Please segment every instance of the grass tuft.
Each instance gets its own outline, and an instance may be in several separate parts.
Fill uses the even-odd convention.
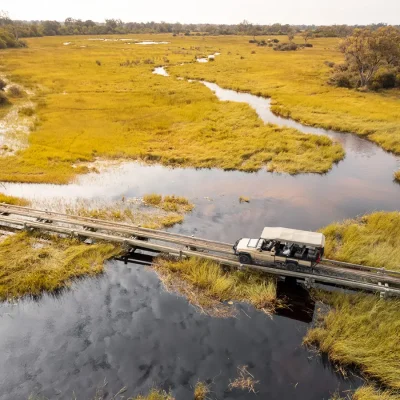
[[[237,389],[246,390],[250,393],[252,393],[256,394],[255,385],[259,383],[259,381],[256,381],[254,377],[248,370],[246,365],[242,366],[238,366],[238,376],[235,380],[231,381],[228,387],[230,390]]]
[[[242,203],[250,203],[250,199],[249,197],[241,196],[239,198],[239,202]]]
[[[196,384],[194,392],[194,400],[206,400],[207,398],[208,393],[209,395],[210,390],[209,386],[204,382],[200,381],[199,380]]]
[[[143,200],[146,205],[150,205],[161,209],[168,212],[174,212],[185,213],[189,212],[193,210],[194,206],[187,198],[178,196],[166,196],[162,197],[161,195],[152,193],[154,194],[148,194],[143,197]]]
[[[267,312],[272,312],[277,305],[276,280],[264,274],[247,271],[240,271],[224,272],[220,265],[212,261],[194,258],[180,260],[164,258],[158,258],[154,264],[154,268],[159,274],[167,289],[176,291],[188,298],[191,303],[207,314],[224,317],[232,315],[234,310],[221,302],[234,301],[240,301],[247,302]]]

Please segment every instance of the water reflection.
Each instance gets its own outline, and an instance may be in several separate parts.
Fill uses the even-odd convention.
[[[243,304],[237,305],[242,310],[237,318],[223,319],[210,318],[197,312],[182,298],[164,291],[156,275],[145,267],[114,261],[108,266],[106,275],[100,278],[84,280],[76,283],[71,290],[58,297],[45,295],[39,302],[25,300],[16,305],[4,304],[0,306],[1,323],[0,328],[0,400],[26,399],[30,393],[38,393],[49,398],[70,399],[74,390],[81,398],[92,398],[95,390],[106,378],[109,383],[108,388],[114,392],[127,385],[129,393],[146,392],[154,386],[172,390],[178,400],[191,398],[192,389],[198,379],[214,380],[213,390],[217,399],[243,399],[244,392],[230,392],[226,390],[230,380],[236,377],[238,365],[246,364],[259,382],[259,398],[321,400],[339,388],[343,391],[360,384],[360,379],[345,380],[323,364],[323,360],[302,347],[301,340],[309,324],[280,316],[269,317]]]

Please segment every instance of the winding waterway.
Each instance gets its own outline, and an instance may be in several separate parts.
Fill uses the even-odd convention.
[[[312,318],[312,304],[308,321],[277,315],[270,318],[249,306],[237,305],[240,311],[237,318],[217,319],[200,314],[182,298],[164,291],[155,273],[137,264],[124,265],[117,260],[108,263],[105,276],[76,282],[71,289],[57,296],[46,295],[38,301],[24,300],[16,304],[0,304],[0,400],[25,399],[32,393],[38,393],[51,399],[70,399],[74,390],[82,400],[89,398],[105,379],[109,382],[108,389],[114,392],[127,385],[130,394],[145,392],[154,386],[172,390],[178,400],[191,398],[193,387],[198,379],[211,380],[214,398],[223,399],[254,398],[242,392],[228,391],[229,380],[235,379],[238,366],[246,364],[258,383],[259,398],[316,400],[327,399],[337,389],[343,391],[360,384],[360,379],[351,376],[345,380],[335,373],[330,364],[300,344]],[[263,171],[251,173],[213,169],[171,169],[156,165],[149,166],[138,163],[125,163],[105,169],[101,174],[86,174],[70,185],[5,184],[5,193],[39,201],[51,198],[72,201],[77,198],[111,200],[127,197],[139,197],[151,192],[188,196],[197,207],[175,231],[192,235],[231,242],[242,236],[257,236],[265,225],[278,225],[304,229],[316,229],[333,221],[377,210],[395,210],[399,208],[400,186],[392,181],[392,172],[400,166],[400,159],[359,136],[303,126],[294,121],[278,117],[271,113],[269,99],[223,89],[215,84],[202,82],[222,100],[245,102],[254,108],[264,122],[293,127],[303,132],[326,135],[340,142],[346,150],[346,158],[325,175],[309,174],[294,176]],[[243,195],[251,198],[250,204],[240,204],[238,200]],[[173,79],[162,69],[157,70],[168,79]],[[304,292],[301,303],[311,301]]]

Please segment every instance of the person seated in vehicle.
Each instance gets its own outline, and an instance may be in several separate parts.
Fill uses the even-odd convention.
[[[282,255],[286,256],[290,256],[291,255],[292,247],[293,249],[293,244],[289,243],[290,244],[286,244],[283,250]]]
[[[269,251],[273,248],[274,244],[274,241],[270,240],[264,240],[262,246],[262,250],[265,251]]]

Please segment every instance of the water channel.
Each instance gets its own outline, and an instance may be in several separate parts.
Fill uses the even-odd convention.
[[[247,365],[258,382],[258,398],[325,400],[337,389],[344,391],[361,384],[361,380],[351,375],[344,380],[324,358],[302,347],[302,339],[312,319],[313,305],[306,293],[300,293],[301,308],[310,318],[298,318],[297,314],[268,316],[246,305],[238,304],[238,318],[216,319],[200,314],[181,297],[164,291],[155,273],[138,264],[125,265],[117,260],[108,264],[105,276],[76,282],[71,289],[57,296],[45,295],[38,301],[24,300],[16,304],[0,304],[0,400],[25,399],[32,393],[38,393],[51,399],[70,399],[74,390],[78,399],[88,399],[106,378],[109,383],[107,388],[114,393],[126,385],[130,394],[145,392],[155,386],[172,390],[177,399],[189,399],[196,381],[202,379],[212,381],[213,399],[251,399],[256,395],[238,391],[228,391],[229,380],[236,378],[238,365]],[[52,198],[73,200],[77,198],[111,200],[127,197],[138,197],[151,192],[187,196],[197,206],[184,223],[172,229],[181,233],[231,242],[242,236],[257,236],[265,225],[285,226],[313,230],[331,222],[378,210],[395,210],[399,208],[400,185],[392,181],[393,171],[400,167],[400,159],[359,136],[303,126],[294,121],[278,117],[271,113],[268,99],[223,89],[212,83],[202,82],[222,100],[245,102],[252,106],[264,122],[293,127],[307,133],[326,135],[340,142],[346,151],[346,158],[325,175],[309,174],[294,176],[263,171],[255,173],[227,172],[216,169],[174,169],[137,163],[124,163],[107,169],[100,174],[86,174],[70,185],[5,184],[4,193],[30,198],[35,201]],[[237,199],[243,195],[250,197],[250,203],[241,205]],[[165,79],[172,79],[162,70]]]

